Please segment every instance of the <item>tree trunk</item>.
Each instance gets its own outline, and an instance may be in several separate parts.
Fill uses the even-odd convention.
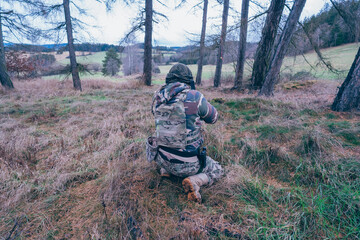
[[[335,111],[348,111],[355,110],[360,111],[360,46],[357,53],[357,54],[348,74],[345,80],[341,86],[337,95],[332,105],[331,109]]]
[[[264,83],[258,95],[264,95],[269,96],[273,94],[274,87],[279,77],[280,69],[292,36],[294,32],[304,6],[307,0],[295,0],[295,1],[288,18],[285,26],[281,35],[273,56],[269,69],[266,75]]]
[[[249,0],[242,0],[241,20],[240,33],[239,50],[238,54],[238,58],[236,67],[236,71],[234,85],[234,89],[236,89],[241,88],[243,80],[244,67],[245,61],[246,46],[247,36],[248,20],[249,4]]]
[[[3,38],[1,16],[0,14],[0,79],[1,85],[7,89],[13,89],[14,87],[12,82],[7,72],[6,66],[5,53]]]
[[[203,64],[204,53],[205,43],[205,38],[206,28],[207,18],[208,0],[204,0],[203,15],[202,23],[202,27],[200,41],[200,50],[198,64],[198,69],[196,79],[196,84],[199,85],[201,84],[201,80]]]
[[[73,81],[73,85],[76,90],[78,90],[82,91],[81,85],[78,68],[76,60],[75,50],[73,42],[74,41],[73,37],[72,28],[71,17],[69,4],[69,0],[63,0],[64,10],[66,29],[68,42],[71,70]]]
[[[268,12],[265,22],[265,25],[262,31],[262,36],[257,48],[255,55],[251,80],[251,89],[259,89],[262,87],[265,77],[265,75],[268,70],[275,40],[276,38],[278,26],[281,19],[282,14],[285,4],[285,0],[272,0]]]
[[[153,5],[152,0],[145,0],[145,10],[146,14],[145,23],[145,32],[144,53],[144,62],[143,75],[146,86],[150,86],[151,84],[152,70],[152,23]]]
[[[224,5],[222,19],[222,26],[220,39],[217,57],[215,74],[214,81],[214,87],[218,87],[220,84],[221,74],[223,59],[225,44],[226,38],[227,24],[229,5],[229,0],[224,0]]]

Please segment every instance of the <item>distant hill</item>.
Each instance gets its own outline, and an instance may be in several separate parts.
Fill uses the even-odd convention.
[[[54,51],[63,52],[68,50],[66,43],[54,44],[33,45],[31,44],[20,44],[6,43],[5,48],[9,50],[19,51],[40,52],[49,52]],[[75,44],[75,51],[79,51],[98,52],[107,51],[111,48],[117,49],[117,51],[122,52],[125,46],[113,45],[115,44],[97,43],[82,43],[80,44]],[[175,51],[181,49],[181,47],[156,46],[152,47],[157,50],[166,51]],[[140,49],[144,49],[144,43],[136,43],[136,47]]]
[[[289,46],[288,54],[293,55],[297,55],[305,53],[313,49],[313,45],[317,46],[320,48],[326,48],[339,46],[344,44],[356,42],[360,40],[360,28],[358,23],[360,22],[360,1],[347,0],[343,1],[338,1],[337,5],[338,11],[333,5],[327,4],[318,14],[304,20],[303,23],[303,27],[299,27],[295,33],[292,42],[294,43]],[[308,33],[312,41],[312,44],[308,39],[308,37],[304,30]],[[344,21],[343,17],[347,18],[347,22]],[[339,13],[340,10],[341,16]]]
[[[56,51],[63,47],[67,45],[68,44],[63,43],[55,44],[47,44],[39,45],[25,44],[21,44],[5,43],[5,48],[9,50],[19,51],[38,52],[47,52]]]

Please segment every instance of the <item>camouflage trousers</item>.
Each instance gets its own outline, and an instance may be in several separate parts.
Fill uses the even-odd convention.
[[[187,177],[192,176],[198,174],[199,168],[200,170],[200,165],[199,161],[192,163],[186,163],[188,162],[180,163],[172,163],[163,159],[160,155],[157,155],[155,162],[162,168],[163,168],[169,173],[176,176],[181,177]],[[209,180],[208,186],[209,185],[210,185],[217,181],[217,180],[221,178],[224,173],[224,171],[219,163],[211,158],[212,157],[207,156],[206,159],[206,167],[200,173],[204,173],[208,176]]]

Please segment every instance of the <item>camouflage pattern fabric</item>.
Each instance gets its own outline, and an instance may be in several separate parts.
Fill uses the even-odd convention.
[[[192,72],[191,71],[186,65],[179,63],[177,64],[175,64],[170,70],[166,77],[166,84],[167,84],[175,82],[181,82],[190,85],[193,80]]]
[[[156,106],[154,114],[155,116],[156,133],[157,141],[158,145],[173,148],[184,149],[186,145],[187,130],[186,129],[186,117],[184,103],[188,89],[184,83],[180,84],[180,83],[167,91],[166,87],[161,93],[163,94],[158,94],[157,102],[160,102]]]
[[[159,166],[163,168],[169,173],[176,176],[181,177],[187,177],[192,176],[197,174],[200,168],[200,166],[199,161],[192,163],[172,163],[164,159],[159,155],[158,155],[155,160],[155,161]],[[208,185],[210,185],[217,181],[217,180],[223,176],[224,172],[221,166],[218,162],[213,160],[211,157],[207,156],[206,162],[206,166],[202,171],[201,173],[205,173],[208,177],[209,181]]]
[[[209,185],[211,185],[223,176],[224,172],[224,171],[219,163],[211,158],[212,157],[207,156],[206,161],[206,166],[202,171],[202,173],[204,173],[208,176],[209,180],[208,186]]]
[[[182,73],[175,72],[170,75],[168,73],[167,84],[155,93],[153,100],[153,113],[155,117],[156,133],[156,139],[158,145],[190,153],[196,151],[203,143],[203,138],[200,131],[203,122],[212,124],[217,121],[218,115],[216,110],[205,98],[199,91],[191,90],[189,85],[184,83],[182,79],[175,81],[173,77]],[[185,177],[196,175],[201,167],[196,156],[195,161],[191,158],[186,159],[178,157],[176,160],[173,155],[169,161],[168,155],[158,153],[154,161],[169,173],[176,176]],[[224,172],[220,164],[207,155],[206,163],[206,167],[201,171],[209,177],[209,184],[212,184],[222,176]],[[188,71],[186,77],[190,77]],[[180,159],[182,161],[175,161]],[[177,67],[175,70],[179,70]]]
[[[146,146],[146,157],[148,162],[150,162],[154,161],[158,153],[158,146],[155,137],[150,137],[147,139]]]
[[[174,82],[163,86],[160,90],[155,93],[154,98],[155,109],[154,111],[156,130],[158,145],[163,146],[180,149],[187,151],[193,151],[199,148],[203,143],[203,138],[200,132],[202,121],[212,124],[216,122],[218,117],[218,114],[216,110],[205,98],[199,91],[193,90],[186,84],[178,82]]]
[[[185,177],[183,178],[197,174],[200,168],[200,165],[199,161],[193,162],[173,163],[170,162],[166,160],[158,154],[155,160],[155,161],[159,166],[163,168],[169,173],[176,176],[181,177]]]

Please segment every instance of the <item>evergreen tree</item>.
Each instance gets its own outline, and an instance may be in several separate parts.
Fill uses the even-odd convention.
[[[109,75],[113,76],[117,74],[120,70],[121,61],[119,55],[114,48],[110,48],[106,53],[105,59],[103,60],[103,64],[102,73],[105,75]]]

